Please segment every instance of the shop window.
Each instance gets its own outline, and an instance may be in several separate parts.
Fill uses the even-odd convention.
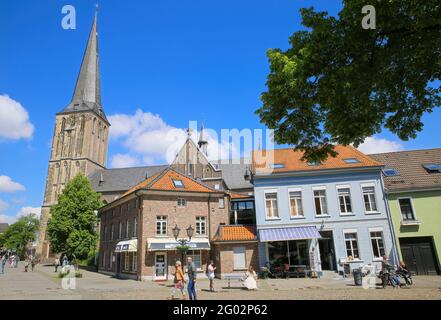
[[[125,253],[124,254],[124,269],[125,271],[129,271],[129,253],[127,252]]]
[[[187,252],[187,257],[191,257],[193,262],[195,266],[198,271],[202,270],[202,269],[201,250],[191,250]]]
[[[137,271],[137,252],[133,252],[132,261],[132,271],[135,272]]]
[[[247,268],[246,263],[246,252],[245,247],[234,247],[233,250],[233,269],[236,270],[242,270]]]

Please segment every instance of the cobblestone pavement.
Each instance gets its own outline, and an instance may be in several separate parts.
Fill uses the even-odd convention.
[[[419,276],[414,278],[414,286],[407,288],[394,289],[390,287],[386,289],[365,289],[353,285],[353,280],[329,277],[318,279],[292,279],[288,280],[280,279],[258,280],[259,291],[250,291],[242,290],[239,283],[231,283],[236,288],[227,288],[227,283],[223,280],[215,281],[217,292],[211,293],[207,291],[209,281],[202,279],[197,281],[198,299],[231,300],[253,300],[286,299],[290,300],[333,299],[347,300],[352,299],[388,299],[392,300],[401,299],[428,299],[441,300],[441,276]],[[171,282],[141,282],[130,280],[122,280],[96,273],[81,270],[83,277],[75,280],[76,290],[66,290],[62,288],[62,281],[57,276],[52,267],[38,266],[34,272],[25,273],[22,264],[16,269],[7,268],[6,274],[0,276],[0,299],[72,299],[99,300],[103,299],[164,300],[170,298]]]

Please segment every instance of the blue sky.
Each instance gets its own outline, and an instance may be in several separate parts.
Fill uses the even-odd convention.
[[[263,128],[254,112],[260,105],[259,96],[264,91],[268,65],[266,50],[273,47],[286,48],[290,34],[301,28],[298,8],[311,6],[335,14],[341,6],[339,1],[285,0],[201,0],[129,1],[101,0],[98,20],[103,105],[107,115],[121,126],[130,125],[130,131],[115,133],[109,144],[109,166],[137,165],[161,162],[163,146],[155,144],[153,130],[158,134],[171,128],[186,128],[189,120],[204,121],[207,127],[217,131],[223,128]],[[2,42],[0,53],[0,95],[6,101],[19,103],[28,115],[20,129],[27,131],[14,137],[10,129],[2,138],[0,129],[0,220],[11,221],[18,215],[41,206],[54,123],[55,114],[70,102],[93,17],[95,1],[75,0],[1,0],[0,5],[0,38]],[[439,147],[439,123],[441,119],[441,110],[424,117],[425,128],[415,141],[403,142],[386,132],[371,139],[368,148],[409,149]],[[61,27],[62,7],[67,4],[74,5],[77,16],[77,30],[65,30]],[[150,151],[127,147],[134,134],[141,132],[146,138],[143,148],[151,146]]]

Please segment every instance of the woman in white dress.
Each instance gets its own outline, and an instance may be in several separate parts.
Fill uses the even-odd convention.
[[[257,281],[257,275],[252,266],[249,266],[249,267],[245,275],[246,275],[246,278],[243,283],[244,287],[245,287],[249,290],[257,290],[257,284],[256,279]]]

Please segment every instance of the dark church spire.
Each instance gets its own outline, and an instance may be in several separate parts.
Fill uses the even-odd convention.
[[[91,110],[106,119],[103,111],[101,97],[99,60],[98,45],[97,22],[97,9],[96,11],[94,19],[87,44],[86,50],[83,59],[72,99],[70,103],[61,113],[74,112],[79,112]]]

